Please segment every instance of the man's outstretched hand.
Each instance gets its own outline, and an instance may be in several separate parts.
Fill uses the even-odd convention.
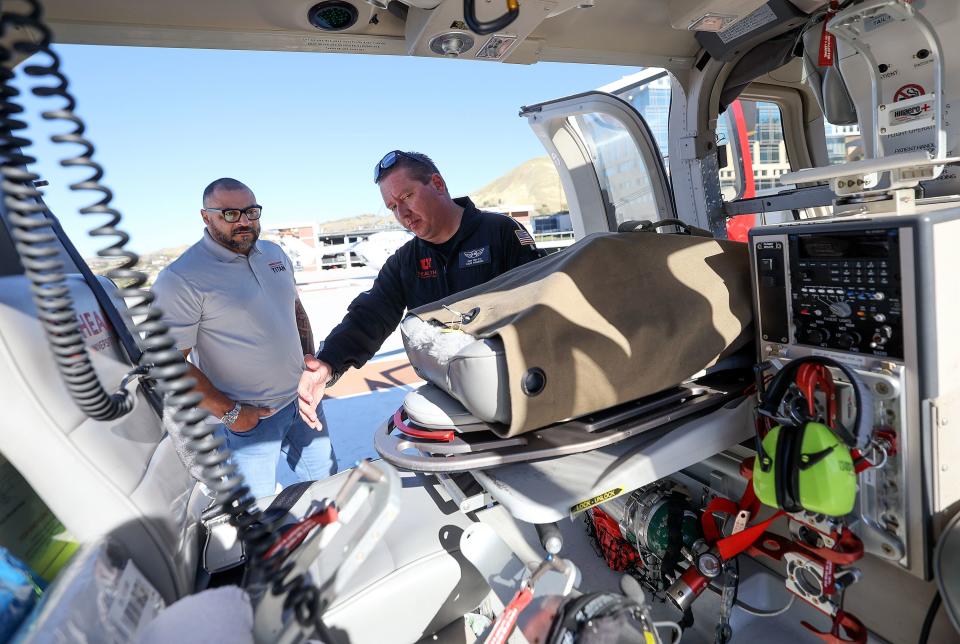
[[[298,387],[298,407],[301,417],[308,426],[317,430],[323,429],[318,419],[317,408],[323,397],[326,384],[333,377],[333,371],[330,365],[307,353],[304,357],[305,369],[301,376]]]

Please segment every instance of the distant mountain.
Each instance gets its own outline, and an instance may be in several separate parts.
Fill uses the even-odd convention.
[[[164,267],[177,258],[190,246],[188,244],[139,254],[139,262],[136,269],[147,274],[147,285],[152,285],[157,275]],[[104,276],[111,268],[118,266],[121,261],[94,257],[85,259],[93,273]]]
[[[516,205],[527,204],[532,205],[538,214],[546,214],[568,210],[567,202],[561,186],[559,177],[553,164],[548,157],[537,157],[527,161],[472,194],[471,198],[478,207],[492,209],[502,205]]]

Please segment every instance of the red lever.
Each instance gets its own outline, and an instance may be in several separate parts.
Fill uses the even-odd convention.
[[[455,439],[455,434],[454,430],[434,430],[418,429],[411,427],[404,422],[402,418],[402,413],[403,409],[401,406],[394,414],[392,419],[395,427],[402,433],[413,438],[433,440],[445,442],[451,442]]]

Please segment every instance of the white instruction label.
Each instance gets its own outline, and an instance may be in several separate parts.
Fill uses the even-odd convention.
[[[125,644],[132,641],[140,628],[153,619],[164,606],[164,602],[161,596],[137,568],[132,561],[128,560],[118,582],[115,597],[107,616],[107,621],[116,628],[114,644]]]
[[[736,22],[726,29],[717,33],[722,42],[726,44],[743,36],[767,24],[776,20],[776,15],[772,8],[767,3],[740,20]]]

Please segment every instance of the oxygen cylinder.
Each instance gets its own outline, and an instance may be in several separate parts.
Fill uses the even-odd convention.
[[[648,552],[662,558],[666,552],[670,541],[668,521],[671,511],[682,511],[681,530],[683,544],[689,547],[699,536],[699,523],[696,515],[690,508],[685,498],[669,489],[658,488],[640,488],[630,493],[600,504],[601,509],[617,522],[622,536],[641,552]]]

